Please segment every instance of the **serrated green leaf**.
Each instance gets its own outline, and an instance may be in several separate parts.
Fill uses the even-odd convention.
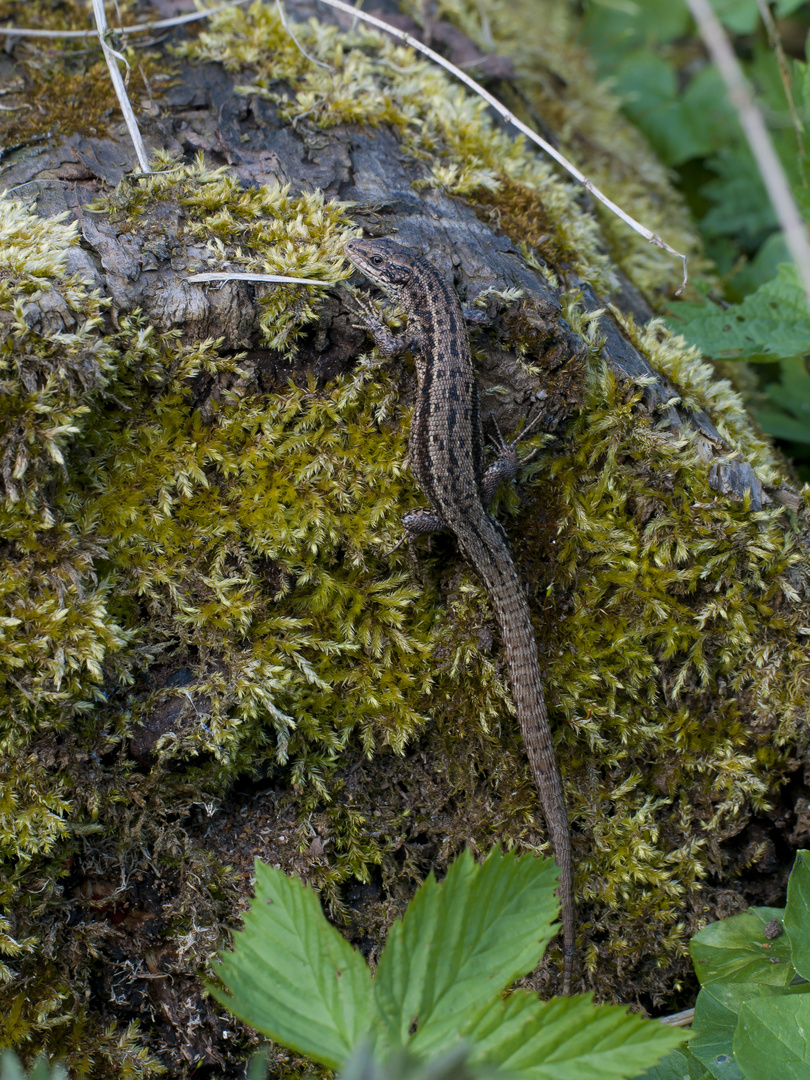
[[[684,302],[672,305],[668,324],[672,330],[683,335],[689,343],[696,345],[706,354],[714,357],[737,356],[749,359],[772,359],[776,357],[790,357],[810,351],[810,310],[794,268],[787,264],[781,264],[776,277],[745,298],[742,302],[723,309],[711,302],[702,303]]]
[[[635,1080],[712,1080],[711,1076],[697,1059],[692,1056],[688,1048],[683,1048],[670,1051],[664,1059]]]
[[[700,129],[694,129],[678,95],[677,76],[673,67],[659,55],[646,48],[630,52],[615,69],[613,76],[616,92],[621,96],[623,111],[643,132],[665,163],[674,165],[700,155],[703,149]]]
[[[708,237],[729,236],[747,248],[753,248],[777,226],[778,222],[754,159],[745,145],[721,145],[720,149],[704,163],[716,176],[700,187],[699,194],[713,205],[700,221],[701,231]],[[736,135],[736,126],[730,130]]]
[[[528,991],[517,991],[505,1000],[497,1000],[479,1010],[461,1033],[473,1045],[472,1062],[501,1068],[512,1076],[532,1080],[625,1080],[654,1064],[670,1050],[688,1037],[687,1032],[641,1018],[618,1006],[594,1006],[591,994],[542,1001]]]
[[[726,289],[727,299],[739,301],[776,276],[779,265],[789,260],[789,255],[784,236],[781,232],[774,232],[766,239],[753,258],[730,280]]]
[[[790,940],[792,963],[799,975],[806,979],[810,979],[810,850],[798,850],[788,883],[788,889],[784,920],[784,928]]]
[[[498,1071],[486,1068],[475,1068],[470,1063],[470,1047],[465,1043],[460,1043],[426,1062],[405,1050],[401,1050],[381,1061],[376,1057],[368,1044],[364,1043],[357,1050],[341,1072],[339,1080],[507,1080]]]
[[[742,1005],[734,1040],[734,1051],[745,1080],[806,1080],[810,1074],[810,996],[805,993],[786,997],[761,997]]]
[[[502,854],[497,847],[477,866],[467,850],[454,861],[441,885],[430,875],[410,904],[402,922],[394,924],[380,958],[374,982],[376,1008],[385,1026],[384,1045],[393,1049],[407,1044],[412,1052],[425,1055],[450,1044],[472,1010],[495,998],[504,987],[536,966],[556,928],[551,925],[559,907],[556,900],[557,870],[553,861],[528,855]],[[408,1034],[415,1023],[415,1035]]]
[[[784,909],[762,907],[749,909],[741,914],[709,924],[692,938],[690,950],[696,973],[702,986],[717,982],[761,982],[773,985],[788,985],[796,974],[790,959],[790,945],[787,933],[771,941],[765,937],[764,928],[772,919],[783,919]]]
[[[341,1067],[353,1048],[372,1027],[370,971],[361,955],[327,922],[315,893],[296,879],[257,861],[255,895],[244,921],[244,929],[234,935],[234,951],[224,953],[217,973],[230,992],[228,996],[212,985],[208,989],[230,1011],[264,1035],[331,1068]]]

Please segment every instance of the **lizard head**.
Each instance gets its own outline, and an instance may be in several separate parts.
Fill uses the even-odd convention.
[[[414,252],[399,245],[387,238],[352,240],[345,245],[345,252],[350,261],[367,277],[394,299],[410,285],[416,273],[419,256]]]

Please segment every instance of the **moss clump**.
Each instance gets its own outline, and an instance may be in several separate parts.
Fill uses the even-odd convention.
[[[434,18],[443,18],[460,27],[486,54],[494,49],[508,56],[515,68],[514,79],[500,83],[496,92],[513,113],[551,140],[596,186],[632,216],[688,256],[691,276],[711,271],[701,254],[701,242],[683,200],[671,185],[670,178],[637,129],[621,115],[619,102],[608,85],[595,81],[586,50],[577,41],[577,16],[571,6],[552,0],[515,0],[507,5],[494,0],[439,0]],[[598,219],[602,241],[614,262],[653,304],[660,304],[681,281],[681,265],[668,253],[650,244],[594,199],[593,210]],[[418,23],[423,19],[421,4],[408,0],[404,6]],[[496,200],[503,212],[509,208],[510,200],[504,197]],[[542,26],[543,33],[527,33],[526,27]],[[505,223],[506,232],[520,240],[526,233],[513,233]],[[559,230],[553,229],[551,237],[559,243]]]
[[[104,136],[121,119],[108,68],[97,40],[90,34],[87,38],[19,39],[14,45],[15,77],[5,88],[4,109],[0,114],[0,142],[7,151],[41,139],[44,127],[63,138],[78,132],[86,136]],[[0,25],[53,31],[90,29],[94,22],[83,0],[66,0],[57,4],[35,0],[3,0],[0,4]],[[148,106],[170,79],[165,58],[157,65],[155,53],[133,48],[126,41],[114,38],[114,48],[126,57],[134,76],[128,90],[134,100],[138,88]],[[120,0],[117,10],[128,23],[139,9],[138,0]],[[87,49],[96,50],[97,57],[88,63]]]
[[[102,869],[87,870],[89,854],[106,848],[122,863],[176,831],[191,801],[211,799],[238,773],[282,764],[310,807],[325,794],[327,773],[354,731],[368,751],[381,743],[400,749],[425,717],[436,616],[431,598],[380,556],[396,542],[400,509],[414,495],[403,464],[403,432],[385,421],[397,411],[397,383],[365,363],[327,388],[290,385],[268,400],[258,393],[254,373],[217,341],[182,343],[178,333],[157,334],[140,315],[121,316],[118,330],[99,335],[100,298],[66,270],[66,252],[76,231],[8,204],[19,220],[17,261],[8,262],[4,298],[15,317],[2,323],[12,416],[3,433],[29,450],[26,496],[14,489],[5,496],[3,702],[0,852],[5,858],[1,898],[8,915],[3,928],[8,982],[1,1005],[18,1017],[9,1039],[31,1049],[59,1044],[73,1061],[81,1043],[66,994],[45,994],[36,978],[45,933],[61,942],[59,969],[65,985],[81,995],[91,957],[104,957],[105,919],[78,938],[59,917],[61,887],[77,857],[93,889]],[[150,179],[153,203],[165,199],[183,206],[193,239],[209,214],[211,250],[220,256],[237,234],[246,257],[340,275],[336,252],[349,231],[342,206],[275,188],[246,192],[221,173],[193,166],[170,178]],[[337,815],[333,886],[378,860],[378,846]],[[289,357],[314,308],[306,303],[280,309],[271,294],[263,315],[271,341],[285,340]],[[193,970],[205,945],[199,927],[217,927],[228,903],[191,899],[194,944],[184,963]],[[73,332],[21,322],[20,305],[30,297],[73,314]],[[68,431],[39,433],[39,416],[52,405],[71,421]],[[157,767],[150,773],[135,772],[126,751],[144,745],[144,731],[155,733],[144,759]],[[138,194],[121,187],[107,212],[133,217]],[[203,421],[194,404],[199,376],[217,383]],[[20,351],[27,350],[39,382],[24,393]],[[38,450],[38,439],[59,436],[61,462]],[[146,820],[136,829],[124,808],[134,800]],[[34,1011],[16,1009],[21,986]],[[170,933],[185,933],[179,911]]]
[[[191,270],[253,272],[321,280],[328,286],[351,275],[342,253],[346,240],[357,233],[347,214],[350,205],[335,200],[327,201],[319,190],[291,196],[289,186],[273,185],[247,189],[226,168],[210,169],[200,153],[193,164],[178,165],[167,153],[156,156],[156,172],[134,184],[121,184],[114,192],[95,201],[89,209],[109,215],[123,233],[137,229],[148,232],[150,245],[177,244],[178,235],[192,248],[202,247],[205,254]],[[295,342],[316,317],[318,302],[326,295],[324,287],[279,284],[267,289],[257,285],[261,344],[282,353],[288,361],[295,356]],[[223,362],[211,360],[181,374],[181,378],[192,378],[203,369],[215,375]],[[220,344],[207,343],[208,350],[218,351]],[[157,208],[165,208],[170,212],[163,218]]]

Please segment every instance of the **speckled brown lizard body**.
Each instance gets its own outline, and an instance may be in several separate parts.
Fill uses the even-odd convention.
[[[483,435],[468,337],[461,307],[453,289],[427,260],[388,239],[350,240],[345,250],[353,264],[407,312],[407,333],[398,339],[370,312],[365,313],[365,322],[382,352],[390,357],[413,348],[418,378],[418,394],[409,436],[410,469],[431,507],[407,513],[402,521],[409,536],[449,529],[456,535],[459,546],[482,580],[493,603],[503,640],[512,692],[530,767],[538,789],[560,873],[559,889],[565,950],[564,991],[570,992],[575,933],[571,852],[567,813],[548,720],[529,608],[501,526],[490,515],[487,508],[500,483],[515,476],[518,462],[513,446],[501,443],[499,460],[485,470]]]

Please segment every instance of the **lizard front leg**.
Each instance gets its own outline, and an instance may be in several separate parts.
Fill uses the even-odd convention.
[[[380,319],[371,303],[367,300],[349,294],[361,320],[359,328],[364,329],[371,335],[379,351],[387,358],[394,358],[419,347],[422,341],[422,336],[416,328],[409,326],[404,333],[395,335]]]

